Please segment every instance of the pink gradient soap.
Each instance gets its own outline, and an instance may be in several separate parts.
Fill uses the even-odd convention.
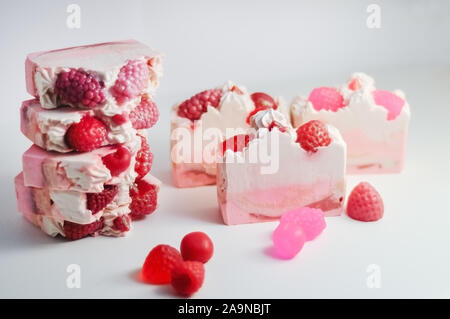
[[[297,127],[306,122],[316,119],[331,124],[339,130],[347,144],[347,169],[349,173],[361,174],[370,173],[400,173],[404,165],[406,148],[408,127],[410,118],[410,108],[403,92],[398,90],[392,92],[376,89],[374,80],[366,74],[360,73],[354,73],[347,83],[339,87],[322,87],[313,89],[308,97],[299,95],[293,99],[290,110],[293,127]]]
[[[346,145],[338,130],[332,126],[316,121],[303,125],[296,131],[291,128],[282,114],[274,110],[267,110],[256,113],[252,118],[252,124],[256,131],[254,138],[249,138],[246,146],[242,149],[227,148],[222,159],[217,166],[217,190],[219,207],[225,224],[231,225],[276,220],[280,218],[285,212],[306,206],[314,208],[319,208],[328,216],[340,215],[343,210],[346,183],[345,178],[346,154]],[[238,145],[243,143],[234,143]]]

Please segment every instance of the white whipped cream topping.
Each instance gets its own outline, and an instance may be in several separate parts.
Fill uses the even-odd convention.
[[[40,228],[47,234],[53,237],[55,237],[59,234],[64,235],[63,221],[58,220],[54,218],[39,215],[37,223]]]
[[[128,233],[127,232],[123,232],[118,230],[114,228],[114,219],[117,217],[126,215],[130,213],[130,211],[128,205],[124,205],[126,206],[117,207],[116,209],[112,210],[105,210],[103,214],[104,226],[101,230],[100,233],[101,235],[119,237],[124,236]],[[132,225],[130,220],[130,231]]]
[[[405,103],[400,114],[393,120],[387,120],[388,111],[382,106],[375,104],[372,93],[375,88],[373,79],[362,73],[355,73],[350,79],[356,78],[360,81],[361,87],[360,89],[353,91],[348,88],[347,84],[338,89],[343,96],[344,100],[348,104],[335,112],[324,110],[317,111],[304,95],[295,96],[291,104],[291,113],[293,126],[297,127],[306,122],[313,120],[320,120],[331,124],[340,130],[343,135],[347,132],[359,130],[365,133],[367,137],[375,141],[384,141],[389,139],[392,134],[405,130],[408,126],[410,115],[410,110],[409,105],[406,101],[404,93],[398,90],[392,92],[405,100]]]
[[[250,120],[252,127],[256,129],[265,128],[269,128],[269,126],[273,123],[280,126],[281,127],[286,127],[286,128],[290,126],[285,116],[280,112],[276,110],[271,109],[268,109],[260,111],[259,112],[252,116]]]

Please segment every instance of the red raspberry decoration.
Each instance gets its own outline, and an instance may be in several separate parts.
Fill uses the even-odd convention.
[[[123,215],[116,217],[113,221],[113,229],[122,232],[126,232],[130,230],[131,228],[131,218],[127,215]]]
[[[92,108],[105,102],[104,88],[104,83],[96,79],[94,75],[87,72],[81,69],[71,69],[68,71],[63,71],[58,74],[55,84],[54,92],[60,97],[62,101],[74,105],[80,105]]]
[[[112,176],[117,176],[121,173],[125,171],[130,165],[131,160],[132,156],[130,151],[126,146],[121,145],[117,147],[115,152],[109,154],[102,157],[103,164],[109,169]]]
[[[121,125],[125,123],[126,123],[127,119],[126,113],[125,112],[121,114],[117,114],[112,117],[112,121],[117,125]]]
[[[87,193],[87,209],[88,209],[93,213],[91,214],[95,214],[102,210],[114,199],[118,192],[118,186],[116,185],[105,185],[103,191],[99,193]]]
[[[348,84],[348,88],[353,91],[356,91],[360,89],[361,87],[361,85],[358,79],[359,78],[355,78],[351,80]]]
[[[151,250],[148,255],[143,265],[141,273],[144,280],[152,284],[167,284],[171,282],[171,272],[173,268],[177,265],[182,262],[182,258],[179,252],[174,248],[168,245],[158,245]]]
[[[134,185],[130,188],[130,192],[131,202],[129,207],[130,209],[130,214],[129,214],[132,219],[139,219],[154,212],[157,206],[157,186],[149,183],[142,179],[136,181]]]
[[[255,109],[249,113],[246,120],[247,124],[250,124],[251,117],[260,111],[265,110],[269,108],[272,108],[276,110],[278,107],[273,98],[269,95],[265,93],[261,92],[256,92],[251,95],[251,98],[255,106]]]
[[[203,91],[195,95],[181,104],[178,109],[178,116],[187,118],[193,121],[199,119],[203,113],[207,111],[208,104],[209,105],[217,109],[222,95],[222,89],[212,89],[210,90]]]
[[[366,182],[361,182],[354,188],[349,196],[347,204],[347,215],[353,219],[366,222],[373,221],[377,221],[383,217],[384,210],[384,206],[383,201],[380,195],[377,191],[373,186]]]
[[[213,255],[214,247],[213,243],[209,236],[202,232],[193,232],[184,236],[181,242],[180,251],[182,256],[185,261],[196,261],[204,263],[208,262]]]
[[[249,141],[253,139],[253,136],[251,136],[247,134],[240,134],[232,137],[226,140],[222,143],[222,155],[224,155],[226,151],[226,150],[230,149],[234,152],[240,152],[248,145]]]
[[[79,123],[72,124],[67,131],[65,137],[66,142],[68,146],[80,152],[88,152],[93,150],[102,146],[106,138],[107,134],[107,130],[105,125],[101,121],[94,117],[88,115],[83,117]]]
[[[297,129],[297,138],[296,142],[299,143],[304,150],[312,152],[316,152],[318,147],[322,147],[327,146],[331,143],[331,139],[329,135],[328,130],[326,126],[323,122],[317,120],[313,120],[304,124]]]
[[[135,171],[138,175],[137,179],[143,178],[151,169],[152,164],[153,160],[153,155],[150,150],[150,148],[145,138],[141,136],[141,149],[137,152],[136,157]]]
[[[173,269],[171,273],[171,284],[175,291],[179,294],[186,297],[190,296],[199,290],[203,284],[205,275],[205,271],[203,263],[195,261],[186,261],[176,265]]]
[[[129,116],[132,124],[133,128],[138,129],[148,129],[152,127],[158,121],[159,115],[159,111],[155,103],[150,99],[146,96],[143,96],[140,103],[136,108],[131,111]]]
[[[308,100],[313,104],[314,108],[318,111],[323,109],[326,110],[330,110],[334,112],[343,107],[344,107],[344,100],[341,94],[335,88],[325,87],[322,87],[313,89],[309,96]]]
[[[251,98],[254,103],[255,107],[256,108],[265,109],[270,108],[277,109],[277,105],[274,100],[271,96],[265,93],[261,92],[256,92],[252,94],[251,93]]]
[[[148,85],[150,77],[150,72],[146,62],[138,60],[132,60],[134,61],[129,61],[121,68],[119,72],[118,77],[114,85],[111,89],[111,93],[115,98],[118,104],[122,104],[142,94],[142,92]]]
[[[63,225],[65,236],[67,239],[72,240],[77,240],[93,234],[102,229],[104,225],[103,218],[101,218],[101,219],[90,224],[79,224],[67,221],[64,221],[64,225]]]

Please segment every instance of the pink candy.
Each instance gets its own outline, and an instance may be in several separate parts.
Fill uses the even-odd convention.
[[[376,90],[372,92],[375,103],[384,107],[388,110],[388,115],[387,120],[394,120],[400,113],[405,102],[403,99],[392,93],[388,91],[380,90]]]
[[[273,243],[278,256],[282,258],[290,259],[296,256],[303,246],[306,241],[310,241],[316,238],[325,229],[326,225],[323,210],[311,208],[303,207],[298,209],[287,212],[281,217],[280,222],[273,235]]]

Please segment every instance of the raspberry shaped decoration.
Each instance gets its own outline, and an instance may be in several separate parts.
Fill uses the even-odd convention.
[[[63,225],[65,236],[67,239],[72,240],[77,240],[93,234],[102,229],[104,224],[103,219],[102,217],[101,219],[90,224],[79,224],[67,221],[64,221],[64,225]]]
[[[254,103],[256,109],[265,109],[270,108],[277,109],[277,105],[274,100],[271,96],[265,93],[260,92],[256,92],[252,94],[251,93],[251,98]]]
[[[388,112],[387,120],[394,120],[400,113],[405,103],[403,99],[396,95],[388,91],[376,90],[372,92],[375,103],[384,107]]]
[[[142,179],[136,181],[135,185],[130,188],[130,196],[132,201],[129,206],[130,210],[130,214],[129,214],[132,219],[138,219],[150,214],[154,212],[157,206],[157,186],[149,183]]]
[[[210,90],[203,91],[195,95],[189,99],[180,104],[178,108],[178,116],[190,119],[192,121],[200,119],[202,114],[207,111],[207,107],[210,106],[217,108],[219,104],[222,94],[222,89],[212,89]]]
[[[117,147],[115,152],[109,154],[102,157],[103,164],[108,168],[112,176],[117,176],[128,168],[130,164],[132,156],[130,151],[126,146],[121,145]]]
[[[103,145],[107,135],[107,130],[105,125],[101,121],[94,117],[90,116],[84,116],[79,122],[71,125],[67,131],[65,137],[66,144],[71,148],[77,151],[82,152],[88,152],[93,150]]]
[[[297,255],[303,247],[306,240],[306,236],[304,230],[300,226],[295,223],[285,222],[280,222],[280,223],[273,233],[273,241],[276,253],[280,258],[285,259],[291,259]]]
[[[149,283],[154,284],[167,284],[171,282],[171,270],[179,264],[183,262],[180,253],[174,248],[168,245],[158,245],[151,250],[147,256],[145,261],[143,265],[141,273],[144,280]]]
[[[354,188],[349,196],[347,204],[347,215],[353,219],[365,222],[376,221],[383,217],[384,209],[383,201],[380,195],[377,191],[373,186],[366,182],[361,182]]]
[[[153,160],[153,155],[150,150],[150,148],[145,138],[141,136],[141,149],[137,152],[136,157],[135,171],[138,175],[137,179],[140,179],[144,177],[151,169],[152,164]]]
[[[172,269],[171,276],[171,284],[175,291],[179,294],[186,297],[190,296],[199,290],[203,284],[204,279],[205,275],[205,271],[203,263],[195,261],[187,261],[180,263]]]
[[[202,232],[193,232],[184,236],[181,242],[180,251],[182,256],[185,261],[196,261],[200,262],[205,263],[209,261],[213,254],[214,248],[212,241],[209,236]]]
[[[55,84],[54,92],[60,97],[63,102],[76,106],[80,105],[86,107],[93,108],[104,103],[105,99],[104,91],[104,83],[96,79],[94,75],[80,69],[71,69],[68,71],[63,71],[58,74]]]
[[[93,215],[94,214],[95,214],[102,210],[114,199],[118,192],[118,186],[116,185],[105,185],[103,191],[99,193],[87,193],[87,209],[89,209]]]
[[[113,123],[117,125],[121,125],[127,122],[127,117],[125,112],[121,114],[117,114],[112,117],[112,119]]]
[[[307,207],[303,207],[288,212],[282,215],[280,222],[283,223],[292,223],[297,225],[302,228],[305,234],[305,240],[310,241],[314,239],[321,234],[326,227],[326,223],[323,211],[319,209],[311,208]]]
[[[159,118],[159,111],[155,103],[150,99],[146,96],[143,96],[140,103],[136,108],[131,111],[129,116],[132,124],[133,128],[138,129],[148,129],[155,125]]]
[[[131,228],[131,218],[127,215],[123,215],[116,217],[113,221],[113,229],[122,232],[126,232],[130,230]]]
[[[111,93],[115,98],[119,105],[124,103],[140,95],[144,89],[148,86],[150,78],[150,73],[149,68],[146,61],[137,60],[133,60],[127,62],[120,70],[116,81],[114,85],[111,89]]]
[[[296,142],[300,144],[303,149],[310,152],[317,152],[318,147],[323,147],[327,146],[331,143],[331,139],[328,132],[327,126],[323,122],[316,120],[312,120],[300,126],[297,130],[297,138]]]
[[[325,87],[321,87],[313,89],[309,96],[308,100],[313,104],[314,108],[318,111],[323,109],[328,110],[335,112],[340,108],[344,107],[344,100],[342,96],[335,88]]]
[[[360,89],[361,87],[360,81],[356,78],[352,79],[348,84],[348,88],[353,91],[356,91]]]
[[[234,152],[241,152],[248,144],[253,138],[254,137],[247,134],[240,134],[232,137],[226,140],[222,143],[222,155],[224,155],[227,150],[231,150]]]
[[[250,124],[251,118],[254,115],[260,111],[265,110],[269,108],[277,109],[278,105],[277,105],[272,97],[265,93],[260,92],[256,92],[251,95],[251,98],[255,106],[255,109],[249,113],[246,119],[247,124]]]

